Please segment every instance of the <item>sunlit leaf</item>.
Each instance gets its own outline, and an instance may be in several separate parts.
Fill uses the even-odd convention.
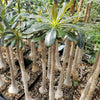
[[[41,31],[48,28],[48,24],[44,23],[37,23],[35,24],[34,24],[29,28],[22,33],[27,34],[32,34],[30,33]]]
[[[65,1],[63,4],[63,7],[59,10],[57,19],[59,23],[60,20],[68,9],[70,8],[73,2],[73,0],[72,0],[66,5]]]
[[[56,30],[57,29],[53,28],[51,29],[46,33],[45,42],[46,46],[50,47],[51,46],[52,46],[55,41],[56,37]]]
[[[15,35],[13,34],[8,34],[4,37],[4,41],[6,41],[15,37]]]
[[[57,18],[58,8],[57,10],[57,5],[54,4],[52,7],[52,18],[55,22]]]

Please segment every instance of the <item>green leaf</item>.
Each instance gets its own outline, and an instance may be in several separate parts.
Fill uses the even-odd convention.
[[[36,42],[44,38],[45,38],[45,34],[42,35],[38,37],[33,37],[33,39],[32,40]]]
[[[58,30],[57,33],[58,31],[58,37],[64,37],[66,34],[67,33],[62,30]]]
[[[11,44],[11,41],[9,41],[5,43],[4,46],[7,47]]]
[[[44,23],[36,23],[34,24],[29,28],[22,33],[27,34],[32,34],[30,33],[41,31],[48,28],[48,24]]]
[[[11,47],[14,47],[16,45],[17,41],[17,39],[15,39],[11,41]]]
[[[73,2],[73,0],[72,0],[66,5],[65,1],[63,4],[63,7],[59,10],[57,19],[59,23],[60,20],[68,9],[70,8]]]
[[[19,49],[22,49],[23,48],[23,44],[21,40],[19,40],[18,43]]]
[[[52,18],[55,22],[57,18],[58,8],[57,10],[57,5],[54,4],[52,7]]]
[[[50,47],[51,46],[52,46],[55,41],[56,37],[56,28],[54,28],[50,29],[46,34],[45,41],[46,46]]]
[[[1,22],[0,23],[0,29],[3,33],[4,29],[4,28]]]
[[[69,32],[71,33],[67,33],[67,37],[72,41],[77,41],[77,39],[74,31],[74,33]]]
[[[2,46],[4,46],[4,39],[2,37],[0,41]]]
[[[83,39],[82,35],[78,32],[78,38],[77,39],[78,43],[77,43],[79,48],[81,49],[83,46]]]
[[[49,6],[49,4],[47,4],[46,7],[48,13],[51,18],[52,18],[52,7]]]
[[[15,37],[15,35],[13,34],[7,34],[6,36],[5,34],[4,41],[6,41]]]
[[[5,33],[10,34],[14,34],[14,32],[9,30],[5,31],[4,30],[4,35]]]

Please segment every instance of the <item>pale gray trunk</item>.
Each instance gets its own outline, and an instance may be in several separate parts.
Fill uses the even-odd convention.
[[[77,62],[76,62],[78,65],[82,63],[83,50],[83,48],[80,49],[78,46],[79,51],[78,52]]]
[[[68,39],[65,44],[66,44],[66,49],[67,47],[66,51],[67,49],[66,54],[63,59],[62,67],[60,75],[60,78],[58,84],[57,91],[55,93],[55,98],[58,99],[63,97],[63,93],[62,89],[64,78],[66,67],[66,59],[68,59],[70,49],[71,41]]]
[[[7,56],[10,69],[11,79],[11,86],[9,88],[8,92],[10,93],[17,94],[18,92],[19,91],[15,82],[14,72],[13,67],[12,60],[11,62],[13,53],[11,47],[6,47]]]
[[[72,85],[71,78],[71,74],[72,64],[73,60],[74,52],[75,43],[73,42],[72,42],[70,54],[69,59],[68,66],[66,74],[66,77],[64,83],[66,86],[71,87]]]
[[[4,68],[5,70],[6,66],[6,65],[4,61],[3,56],[1,50],[1,43],[0,45],[0,69]]]
[[[93,79],[93,76],[91,76],[86,85],[83,91],[79,100],[85,100],[85,98],[87,95],[90,88],[92,79]]]
[[[51,48],[49,48],[48,53],[48,65],[47,74],[47,78],[50,79],[50,75],[51,63]]]
[[[49,100],[54,100],[54,76],[55,62],[55,42],[51,48],[51,67],[50,74],[50,78],[49,91]]]
[[[95,71],[93,75],[93,79],[91,80],[91,84],[88,94],[84,100],[91,100],[95,89],[96,87],[97,80],[100,72],[100,55],[99,58],[97,66]]]
[[[99,59],[100,55],[100,47],[96,57],[95,61],[93,65],[92,70],[89,77],[91,77],[91,76],[94,72],[97,66],[97,63]]]
[[[0,73],[0,88],[4,85],[4,81],[3,81]]]
[[[40,71],[39,70],[39,66],[36,62],[37,59],[35,58],[37,58],[36,53],[37,55],[36,44],[36,43],[32,41],[31,44],[32,45],[31,50],[32,54],[31,52],[32,56],[33,63],[32,70],[34,72]]]
[[[79,47],[77,46],[74,59],[72,67],[72,69],[71,73],[73,77],[73,79],[77,79],[78,77],[77,66],[78,68],[77,60],[79,51]]]
[[[80,100],[85,100],[86,97],[89,91],[91,84],[93,80],[93,78],[94,72],[96,68],[98,63],[99,63],[100,53],[100,48],[99,50],[96,57],[93,67],[93,69],[90,75],[87,83],[86,86],[81,95]]]
[[[39,40],[38,52],[41,52],[42,48],[41,46],[42,40]]]
[[[42,72],[43,72],[42,76],[43,74],[42,79],[42,83],[40,88],[39,89],[39,90],[41,94],[45,94],[47,92],[46,85],[46,61],[47,63],[46,58],[46,47],[44,43],[44,41],[43,39],[41,44],[42,50],[41,52],[42,56]]]
[[[16,67],[14,58],[13,54],[13,50],[10,46],[9,49],[11,58],[12,68],[13,66],[14,75],[18,74],[17,73],[17,67]]]
[[[66,59],[66,62],[68,62],[69,53],[68,55],[67,53],[68,49],[67,51],[68,47],[67,45],[69,44],[67,42],[70,40],[68,39],[65,40],[65,45],[63,53],[61,60],[62,61],[64,61],[65,57]],[[68,57],[66,58],[66,56],[67,54]]]
[[[60,70],[61,72],[61,67],[59,54],[58,47],[58,40],[56,40],[56,45],[55,58],[55,69]]]
[[[20,61],[19,61],[22,75],[22,79],[24,87],[25,96],[25,100],[32,100],[32,99],[29,93],[28,88],[27,79],[26,81],[27,78],[25,68],[23,56],[23,54],[22,50],[19,50],[19,54],[20,56],[19,57]]]

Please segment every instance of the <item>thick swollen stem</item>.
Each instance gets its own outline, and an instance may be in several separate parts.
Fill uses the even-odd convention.
[[[42,77],[42,83],[40,89],[39,87],[39,91],[41,94],[45,94],[47,92],[46,85],[46,47],[44,43],[44,40],[42,40],[42,45],[41,43],[42,48],[42,52],[41,50],[42,56],[42,67],[43,77],[42,75],[43,79]]]
[[[21,66],[20,57],[18,45],[18,42],[16,46],[16,52],[17,50],[16,54],[17,52],[17,58],[20,66]],[[30,77],[27,73],[28,72],[25,72],[26,74],[26,78],[27,76],[26,80],[29,81],[30,79]],[[24,62],[24,57],[23,59],[23,64]],[[22,56],[23,58],[23,55]],[[24,67],[25,69],[25,66]]]
[[[72,67],[71,73],[73,77],[73,79],[77,79],[78,78],[77,65],[78,67],[77,60],[79,51],[79,47],[77,46],[74,59]]]
[[[75,63],[80,64],[82,63],[82,61],[83,49],[82,47],[81,50],[78,46],[79,51],[78,52],[77,62]]]
[[[50,78],[49,91],[49,100],[54,100],[54,76],[55,62],[55,42],[51,48],[51,67],[50,74]]]
[[[19,91],[18,87],[16,85],[14,76],[14,72],[11,60],[10,56],[12,56],[12,52],[13,54],[11,47],[8,47],[6,48],[7,52],[7,56],[9,59],[8,60],[10,68],[11,80],[11,85],[8,90],[9,93],[17,94]]]
[[[67,38],[65,41],[65,45],[63,53],[61,60],[61,61],[65,61],[64,60],[66,57],[67,54],[68,56],[67,51],[68,47],[67,46],[68,42],[67,44],[68,40]],[[66,61],[68,60],[67,58]]]
[[[6,65],[4,61],[3,56],[1,50],[1,43],[0,46],[0,69],[3,69],[1,68],[5,69],[6,67]]]
[[[38,52],[41,52],[42,50],[42,45],[41,47],[42,40],[39,40]]]
[[[29,55],[29,56],[32,60],[33,54],[33,43],[31,41],[31,51]]]
[[[51,48],[49,48],[48,53],[48,65],[47,74],[47,78],[50,79],[50,75],[51,63]]]
[[[89,79],[84,90],[83,91],[81,95],[80,100],[85,100],[85,98],[88,93],[93,79],[94,71],[95,71],[99,60],[100,54],[100,47],[96,57],[93,67],[93,69],[89,77]]]
[[[32,58],[33,62],[32,71],[35,72],[39,71],[39,67],[37,63],[36,62],[36,54],[37,52],[36,47],[36,43],[32,41],[31,43],[32,47],[31,46]]]
[[[100,54],[100,47],[96,57],[93,67],[92,71],[93,70],[92,72],[94,72],[96,68],[98,60],[99,60]]]
[[[72,42],[70,54],[68,65],[67,72],[66,73],[66,77],[64,83],[66,86],[71,87],[72,86],[71,77],[71,72],[73,59],[74,51],[75,44],[76,43]]]
[[[71,42],[68,38],[68,41],[65,42],[67,42],[66,45],[67,50],[66,55],[66,57],[64,57],[62,65],[61,74],[60,72],[60,77],[58,85],[57,90],[55,93],[55,98],[58,99],[63,97],[63,93],[62,88],[64,79],[64,75],[65,73],[64,72],[66,68],[66,59],[68,56],[70,49]]]
[[[55,58],[55,69],[60,70],[60,72],[62,68],[61,67],[59,55],[58,46],[58,40],[56,40],[56,45]]]
[[[4,84],[4,80],[3,82],[2,78],[0,74],[0,89]]]
[[[100,72],[100,55],[99,58],[97,66],[95,72],[93,74],[93,79],[92,79],[90,88],[87,96],[84,100],[91,100],[95,89],[96,87],[97,80]]]
[[[90,88],[92,79],[93,79],[93,74],[88,81],[86,85],[84,90],[83,91],[79,100],[85,100],[85,98],[87,95]]]
[[[29,93],[28,88],[27,79],[26,81],[27,78],[25,68],[23,56],[23,54],[22,50],[19,50],[18,48],[19,56],[18,54],[20,60],[21,61],[19,61],[22,75],[22,79],[24,87],[25,96],[25,100],[32,100],[32,99]]]
[[[16,67],[14,58],[13,54],[13,50],[10,46],[9,49],[11,58],[12,68],[13,66],[14,75],[18,74],[17,73],[17,67]]]

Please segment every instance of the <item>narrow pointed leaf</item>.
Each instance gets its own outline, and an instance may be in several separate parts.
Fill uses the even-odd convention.
[[[73,0],[72,0],[66,5],[65,1],[63,4],[63,7],[59,10],[57,20],[60,21],[60,20],[68,9],[70,8],[73,2]]]
[[[54,4],[52,7],[52,18],[55,22],[57,18],[58,8],[57,10],[57,5]]]
[[[32,34],[30,33],[41,31],[48,28],[48,24],[39,23],[35,23],[37,24],[34,24],[29,28],[22,33],[25,34]]]
[[[15,35],[13,34],[8,34],[4,37],[4,41],[6,41],[15,37]]]
[[[56,30],[57,29],[53,28],[46,33],[45,42],[46,46],[50,47],[51,46],[52,46],[55,41],[56,37]]]
[[[4,46],[7,47],[11,44],[11,41],[9,41],[5,43]]]
[[[49,6],[49,4],[46,5],[47,12],[52,19],[52,7]]]
[[[7,31],[5,31],[4,34],[6,33],[9,34],[13,34],[15,33],[9,30]]]
[[[78,34],[78,38],[77,39],[78,43],[77,43],[79,48],[81,49],[83,46],[83,38],[81,34],[79,32]]]
[[[0,23],[0,29],[3,33],[4,29],[4,28],[1,22]]]
[[[45,38],[45,34],[42,35],[38,37],[33,37],[33,39],[32,40],[36,42],[44,38]]]
[[[14,47],[16,45],[17,41],[17,39],[13,39],[15,40],[12,40],[11,45],[11,47]]]
[[[77,41],[77,39],[75,33],[71,33],[71,32],[67,34],[67,37],[72,41]]]
[[[22,49],[23,48],[23,44],[21,40],[19,40],[18,43],[19,49]]]

